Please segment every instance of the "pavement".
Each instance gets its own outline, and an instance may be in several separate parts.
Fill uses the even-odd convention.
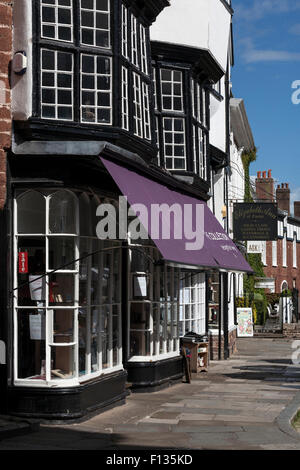
[[[25,435],[2,439],[0,434],[0,450],[24,449],[37,450],[136,450],[153,449],[258,450],[300,450],[300,435],[289,423],[300,407],[300,365],[294,365],[291,360],[293,350],[291,339],[240,338],[238,342],[238,352],[230,360],[211,362],[208,373],[203,372],[195,376],[191,384],[182,383],[154,393],[132,394],[128,397],[126,404],[76,423],[51,424],[47,423],[41,424],[36,432]]]

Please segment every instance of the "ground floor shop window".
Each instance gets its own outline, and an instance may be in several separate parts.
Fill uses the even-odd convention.
[[[128,348],[127,355],[129,360],[150,360],[154,357],[173,355],[179,353],[179,279],[180,273],[179,269],[168,266],[162,262],[158,249],[150,244],[148,240],[148,245],[136,244],[131,244],[129,248],[128,259],[129,284],[128,289]]]
[[[189,332],[193,332],[199,334],[205,334],[206,330],[205,318],[206,312],[205,285],[205,273],[189,273],[181,272],[180,277],[180,305],[179,328],[179,335],[183,336]]]
[[[119,241],[101,241],[96,236],[96,210],[101,201],[96,196],[86,193],[65,190],[53,191],[20,191],[16,196],[14,215],[14,257],[15,273],[14,282],[15,380],[32,384],[54,384],[69,385],[122,367],[121,320],[121,249]]]

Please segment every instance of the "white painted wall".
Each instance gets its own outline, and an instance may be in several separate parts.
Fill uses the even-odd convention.
[[[228,180],[228,188],[229,210],[229,233],[232,238],[233,234],[233,202],[242,202],[244,199],[245,182],[244,181],[244,170],[242,162],[242,155],[243,149],[239,149],[235,143],[233,133],[231,133],[230,158],[230,174]]]
[[[190,46],[209,50],[225,72],[227,63],[227,58],[230,33],[231,15],[220,0],[171,0],[171,5],[163,10],[151,28],[151,39],[154,40]]]
[[[225,203],[224,200],[224,184],[225,182],[224,169],[220,169],[218,173],[214,173],[214,182],[213,180],[214,188],[214,202],[215,212],[214,214],[217,219],[224,229],[225,226],[222,214],[222,209]]]
[[[210,142],[211,144],[224,152],[226,151],[226,112],[225,89],[225,76],[221,80],[221,91],[224,98],[222,101],[218,100],[214,95],[210,94]]]
[[[25,51],[27,56],[28,64],[27,70],[25,74],[20,76],[12,72],[12,118],[18,120],[26,120],[32,116],[32,92],[33,88],[32,81],[32,45],[33,41],[32,34],[32,0],[19,0],[14,3],[13,14],[13,22],[14,26],[13,33],[13,49],[14,53],[18,51]]]

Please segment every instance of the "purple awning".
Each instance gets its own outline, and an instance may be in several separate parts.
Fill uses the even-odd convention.
[[[154,205],[160,206],[164,204],[182,209],[182,217],[171,217],[170,222],[167,228],[170,232],[170,238],[165,240],[160,231],[158,238],[151,237],[165,260],[180,264],[214,268],[220,268],[248,272],[253,271],[241,253],[222,227],[205,202],[180,193],[135,172],[104,158],[100,157],[106,168],[131,206],[141,204],[146,207],[149,215],[146,222],[149,235],[153,234],[154,226],[158,222],[149,216]],[[188,244],[192,241],[188,230],[182,230],[182,235],[179,239],[180,226],[184,227],[184,211],[189,215],[188,222],[185,226],[190,224],[192,232],[202,232],[203,246],[199,249],[187,249]],[[202,216],[200,225],[196,215],[201,212]],[[137,212],[138,216],[144,224],[145,219]],[[162,221],[161,213],[158,218]],[[190,212],[185,211],[188,206]]]

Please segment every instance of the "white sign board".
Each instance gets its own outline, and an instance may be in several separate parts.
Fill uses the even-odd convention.
[[[262,254],[263,252],[263,245],[261,241],[248,241],[247,244],[247,253],[256,254]]]
[[[41,314],[32,314],[29,316],[30,330],[30,339],[33,340],[44,340],[45,338],[45,314],[43,313]]]
[[[254,335],[253,320],[252,308],[237,308],[237,319],[238,323],[237,334],[238,337],[253,337]]]

